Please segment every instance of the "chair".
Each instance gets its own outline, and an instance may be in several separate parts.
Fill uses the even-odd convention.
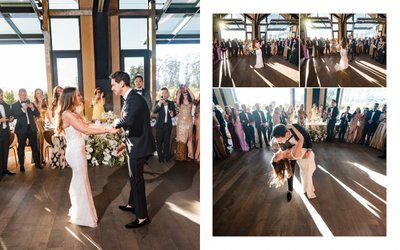
[[[49,152],[49,148],[51,148],[51,150],[54,146],[54,130],[46,130],[44,133],[44,138],[47,144],[45,148],[45,157],[50,160]]]
[[[18,166],[17,155],[17,139],[15,133],[11,132],[10,135],[10,142],[9,149],[13,150],[15,161],[16,166]]]

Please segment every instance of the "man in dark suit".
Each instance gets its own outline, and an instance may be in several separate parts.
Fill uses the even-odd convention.
[[[245,133],[246,141],[248,143],[249,147],[250,151],[252,143],[256,149],[258,148],[255,144],[254,128],[251,125],[254,121],[252,114],[249,112],[247,112],[246,106],[247,105],[243,104],[240,106],[242,107],[242,111],[239,115],[240,120],[242,124],[243,129]]]
[[[157,114],[156,122],[155,126],[156,130],[157,152],[158,154],[159,162],[167,161],[168,163],[170,160],[170,149],[169,151],[170,138],[172,127],[172,117],[176,117],[176,110],[175,105],[172,101],[168,100],[169,96],[169,92],[167,88],[161,88],[161,98],[156,103],[154,108],[153,113]]]
[[[227,42],[228,54],[228,58],[232,58],[233,56],[233,43],[229,38]]]
[[[325,139],[329,142],[333,140],[334,138],[334,131],[337,117],[339,112],[337,107],[336,106],[336,101],[334,98],[331,103],[331,107],[329,109],[328,107],[327,124],[327,139]]]
[[[260,105],[261,104],[257,103],[255,105],[257,110],[253,111],[253,116],[255,124],[255,128],[256,127],[260,145],[260,148],[262,148],[262,135],[263,135],[266,147],[267,146],[269,146],[266,130],[267,126],[267,120],[266,120],[264,112],[260,110]]]
[[[228,138],[226,132],[226,122],[222,114],[215,105],[213,102],[213,111],[217,120],[218,120],[220,126],[219,128],[221,133],[224,140],[224,143],[227,148],[227,146],[231,146],[228,142]]]
[[[354,60],[354,56],[356,52],[356,47],[357,43],[355,39],[350,35],[349,40],[349,50],[350,58],[349,62],[352,62],[350,61]]]
[[[285,126],[284,124],[277,124],[273,129],[272,135],[276,143],[278,143],[280,149],[283,150],[291,149],[296,143],[299,139],[294,131],[292,127],[296,128],[300,132],[304,138],[303,144],[302,148],[304,148],[308,150],[312,150],[312,142],[308,132],[301,125],[295,124]],[[293,177],[295,172],[296,160],[290,160],[293,175],[288,179],[288,186],[287,199],[289,202],[292,198],[293,184]]]
[[[348,127],[348,125],[351,120],[352,116],[349,111],[350,111],[350,106],[347,106],[346,111],[343,113],[342,114],[340,118],[341,122],[340,123],[339,140],[339,142],[344,142],[344,138],[346,131]]]
[[[11,116],[11,112],[10,105],[4,102],[3,97],[3,91],[4,90],[0,89],[0,175],[14,175],[16,174],[11,172],[7,169],[8,163],[9,148],[10,140],[10,131],[9,122],[12,122],[14,118],[12,117]]]
[[[266,116],[268,131],[268,140],[271,141],[271,136],[273,128],[273,123],[272,119],[273,109],[271,103],[270,105],[266,107]]]
[[[150,91],[143,88],[143,77],[140,75],[136,75],[135,78],[135,83],[134,81],[135,87],[135,92],[142,96],[145,100],[147,104],[149,110],[152,110],[152,102],[150,94]]]
[[[42,169],[42,166],[40,161],[37,140],[37,129],[34,117],[39,117],[40,114],[37,108],[30,101],[27,97],[27,93],[25,89],[20,89],[18,93],[20,99],[12,105],[12,115],[17,121],[15,128],[15,132],[17,136],[18,140],[18,154],[20,169],[21,173],[25,171],[24,165],[25,159],[25,150],[26,140],[29,139],[29,144],[31,148],[32,152],[32,157],[37,168]]]
[[[363,133],[362,139],[361,140],[361,144],[369,145],[370,139],[372,139],[373,136],[377,128],[379,123],[379,119],[381,114],[381,111],[378,110],[379,104],[380,103],[375,103],[374,108],[373,110],[368,111],[368,112],[365,119],[365,127]],[[367,136],[367,140],[365,142],[365,136]]]
[[[111,83],[111,88],[114,93],[123,97],[123,105],[121,113],[121,118],[114,121],[113,127],[123,129],[125,138],[124,144],[120,145],[117,150],[117,154],[121,154],[125,147],[128,154],[128,166],[131,189],[128,204],[119,206],[120,210],[134,212],[137,219],[124,226],[127,228],[137,228],[150,223],[150,219],[148,215],[145,188],[145,183],[143,175],[143,170],[146,159],[155,151],[155,147],[150,128],[150,113],[147,105],[145,99],[130,88],[130,78],[128,74],[124,72],[118,71],[110,75]]]

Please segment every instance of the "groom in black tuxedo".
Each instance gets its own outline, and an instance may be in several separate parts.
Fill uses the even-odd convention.
[[[349,47],[350,61],[349,59],[350,63],[353,59],[354,61],[354,56],[356,51],[356,47],[357,43],[355,39],[350,35],[349,40],[348,38]]]
[[[260,145],[260,148],[262,148],[262,134],[264,137],[264,139],[266,147],[269,146],[266,130],[267,126],[267,120],[266,120],[264,112],[260,110],[260,105],[261,104],[257,103],[255,105],[257,110],[253,111],[253,117],[257,131],[258,136]]]
[[[278,144],[281,150],[285,150],[290,149],[294,146],[299,139],[294,131],[289,127],[292,126],[295,128],[301,133],[304,138],[302,149],[303,148],[310,150],[312,149],[312,142],[308,132],[301,125],[297,124],[288,125],[289,128],[283,124],[277,124],[273,129],[272,136]],[[287,201],[291,201],[292,197],[293,185],[293,176],[295,172],[296,160],[290,160],[293,175],[288,179],[288,186]]]
[[[175,105],[172,101],[168,100],[169,96],[169,92],[167,88],[161,88],[161,98],[156,103],[153,111],[157,116],[155,126],[156,130],[157,152],[160,163],[164,161],[169,162],[170,160],[170,151],[169,149],[171,132],[172,128],[172,117],[176,117],[176,110]]]
[[[11,112],[10,105],[4,102],[3,97],[3,91],[4,90],[0,89],[0,175],[14,175],[16,174],[11,172],[7,169],[8,161],[9,150],[10,140],[10,131],[9,122],[12,122],[14,118],[12,117],[11,116]]]
[[[36,123],[34,117],[39,117],[40,114],[37,108],[30,101],[27,97],[27,93],[25,89],[20,89],[18,93],[20,99],[12,105],[12,115],[17,121],[15,128],[15,132],[17,136],[18,140],[18,156],[20,168],[21,173],[25,171],[24,165],[25,159],[25,150],[26,140],[29,139],[29,144],[31,148],[32,152],[32,157],[37,168],[41,169],[43,168],[41,164],[39,154],[37,140],[37,130]]]
[[[336,101],[334,98],[331,103],[331,107],[329,109],[328,107],[327,122],[327,137],[326,141],[329,142],[333,140],[334,138],[334,131],[337,117],[339,113],[338,109],[336,106]]]
[[[116,154],[120,154],[125,147],[128,154],[128,166],[131,189],[128,204],[118,207],[124,211],[130,211],[136,214],[137,219],[126,225],[125,228],[137,228],[150,223],[150,218],[148,217],[145,187],[145,183],[143,175],[143,170],[146,159],[155,151],[155,147],[150,128],[150,114],[145,99],[130,88],[130,78],[128,74],[124,72],[118,71],[110,75],[111,83],[111,88],[114,94],[122,96],[123,100],[123,105],[120,120],[115,120],[112,127],[124,129],[125,143],[119,146]]]

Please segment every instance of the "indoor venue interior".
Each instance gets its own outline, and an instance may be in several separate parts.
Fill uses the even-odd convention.
[[[19,144],[19,121],[7,113],[6,129],[10,136],[8,160],[4,171],[0,177],[0,245],[6,249],[200,249],[200,149],[199,145],[200,127],[200,0],[1,0],[0,5],[0,53],[2,74],[0,78],[0,105],[28,105],[33,110],[40,110],[35,119],[38,145],[30,140]],[[97,227],[76,225],[67,215],[73,216],[75,210],[70,210],[71,180],[76,174],[65,160],[65,147],[76,147],[55,133],[56,123],[55,116],[63,91],[74,87],[79,90],[82,100],[76,99],[82,109],[79,120],[90,132],[105,126],[105,131],[116,131],[108,127],[124,122],[115,119],[125,115],[128,100],[114,94],[111,88],[110,73],[121,71],[128,73],[132,90],[145,99],[148,107],[144,108],[138,119],[146,119],[147,108],[150,114],[151,145],[158,145],[144,163],[144,181],[148,215],[145,226],[141,223],[135,201],[133,213],[129,212],[131,187],[129,179],[133,179],[127,156],[139,147],[119,156],[117,148],[124,140],[128,140],[129,130],[118,134],[84,136],[88,169],[88,190],[92,192],[98,219]],[[164,112],[165,126],[162,132],[157,123],[162,119],[159,112]],[[162,103],[168,103],[168,111],[156,109]],[[34,125],[28,114],[28,128]],[[126,229],[130,225],[142,227],[137,229]],[[29,100],[22,99],[25,92]],[[36,155],[40,156],[40,162],[36,162]]]
[[[387,205],[386,134],[386,88],[262,88],[213,88],[213,95],[213,232],[213,236],[386,236]],[[296,165],[284,165],[284,176],[276,162],[281,161]],[[302,157],[296,156],[296,141],[299,141]]]
[[[213,14],[213,87],[299,87],[299,16],[296,14]]]
[[[301,14],[300,29],[301,46],[300,53],[300,85],[306,87],[386,87],[387,76],[386,65],[386,14],[368,14],[364,13],[352,14],[338,14]]]

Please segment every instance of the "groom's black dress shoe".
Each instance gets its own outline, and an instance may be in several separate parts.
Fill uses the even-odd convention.
[[[137,219],[134,221],[130,223],[125,225],[126,228],[138,228],[151,223],[151,220],[147,217],[145,220],[140,223],[139,224],[139,220]]]
[[[135,211],[134,207],[128,207],[128,205],[120,205],[119,208],[120,209],[123,211],[129,211],[133,213],[135,212]]]
[[[20,172],[25,172],[25,170],[24,166],[21,166],[20,168]]]
[[[287,194],[287,201],[290,202],[292,198],[292,193],[289,191]]]

